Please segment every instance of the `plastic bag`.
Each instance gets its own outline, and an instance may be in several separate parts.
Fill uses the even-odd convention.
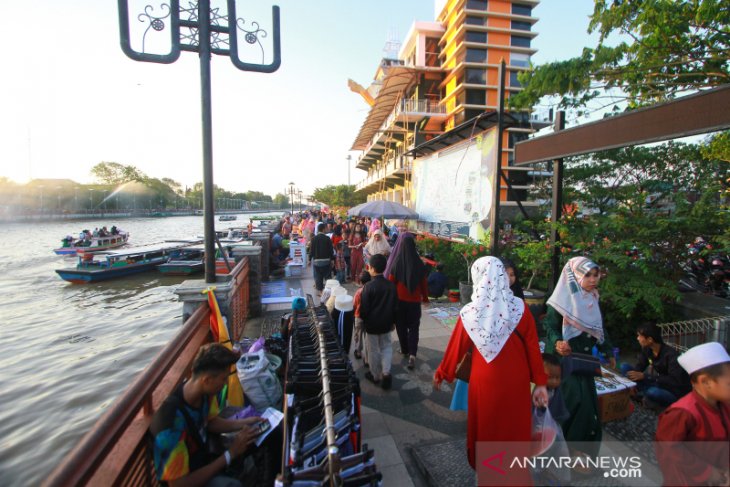
[[[561,426],[554,420],[548,408],[533,407],[531,441],[532,439],[532,456],[547,458],[551,457],[556,458],[569,456],[569,449],[563,435]],[[536,485],[567,485],[571,478],[569,468],[560,468],[552,466],[545,468],[535,468],[532,475]]]
[[[238,376],[244,391],[244,393],[256,410],[262,411],[269,407],[273,407],[277,409],[281,408],[282,389],[274,367],[262,349],[257,352],[244,354],[239,360],[236,365]]]
[[[265,343],[265,338],[262,336],[254,342],[248,350],[249,355],[250,354],[254,354],[262,350]]]

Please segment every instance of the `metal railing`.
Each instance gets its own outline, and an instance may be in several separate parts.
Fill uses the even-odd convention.
[[[201,346],[212,339],[209,331],[210,309],[204,302],[186,321],[180,331],[160,352],[154,360],[111,407],[51,474],[43,485],[50,486],[76,486],[87,485],[110,486],[114,485],[147,486],[159,485],[154,468],[151,445],[147,434],[153,415],[165,399],[189,373],[194,358]],[[233,286],[231,304],[233,319],[229,327],[233,340],[241,338],[248,313],[249,269],[248,258],[243,258],[230,273]]]
[[[730,316],[719,316],[715,317],[669,323],[657,324],[661,331],[662,337],[665,343],[681,352],[683,352],[694,346],[708,342],[715,341],[723,344],[726,348],[730,348],[730,343],[728,329],[730,326]]]

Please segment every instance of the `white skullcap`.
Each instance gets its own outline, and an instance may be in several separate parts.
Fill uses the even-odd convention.
[[[333,288],[339,286],[340,286],[339,281],[335,279],[327,279],[325,283],[325,288]]]
[[[346,294],[342,295],[336,297],[335,301],[334,308],[342,312],[348,312],[353,310],[353,297]]]
[[[717,342],[710,342],[695,346],[679,356],[678,361],[681,366],[690,374],[707,367],[725,362],[730,362],[730,356],[723,346]]]

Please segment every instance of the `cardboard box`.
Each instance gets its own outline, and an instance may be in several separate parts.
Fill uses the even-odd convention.
[[[630,396],[630,392],[627,388],[619,391],[598,396],[598,403],[599,417],[602,423],[627,418],[633,411]]]

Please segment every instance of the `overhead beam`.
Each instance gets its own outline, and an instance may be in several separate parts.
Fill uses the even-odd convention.
[[[679,99],[626,113],[517,143],[514,149],[514,161],[516,165],[522,165],[580,155],[609,149],[657,142],[722,130],[730,128],[730,84],[718,88],[683,97]]]

